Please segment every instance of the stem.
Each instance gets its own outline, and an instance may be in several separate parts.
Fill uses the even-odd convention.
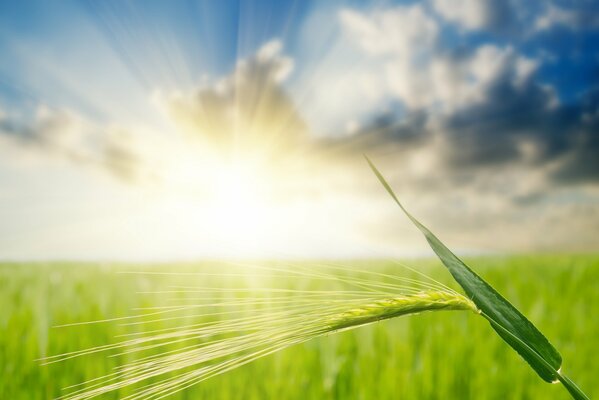
[[[575,400],[591,400],[571,379],[564,375],[559,371],[557,375],[558,379],[564,386]]]

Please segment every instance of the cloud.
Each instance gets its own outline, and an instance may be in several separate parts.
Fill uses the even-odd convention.
[[[550,3],[546,6],[545,10],[534,22],[534,28],[538,31],[547,31],[557,27],[562,27],[573,31],[584,30],[590,30],[599,29],[599,7],[595,4],[589,2],[582,7],[576,8],[566,8]]]
[[[528,173],[543,181],[534,190],[546,191],[557,185],[572,185],[599,182],[599,108],[595,96],[588,94],[587,99],[565,104],[559,103],[553,90],[536,82],[532,75],[524,80],[519,79],[513,68],[508,68],[509,73],[501,73],[480,88],[480,98],[458,108],[423,110],[398,115],[388,114],[374,119],[346,141],[355,143],[354,148],[384,154],[394,153],[397,159],[391,163],[403,171],[404,181],[414,185],[413,179],[423,179],[424,185],[439,187],[445,184],[477,185],[476,179],[490,175],[482,190],[496,190],[493,174],[516,169],[524,180]],[[512,188],[503,194],[513,198],[524,194]],[[426,165],[420,167],[420,174],[414,173],[418,168],[410,163],[422,163]],[[409,155],[420,154],[414,159]],[[424,177],[425,172],[434,175]]]
[[[489,89],[485,102],[446,117],[439,124],[441,130],[445,133],[446,143],[445,151],[450,164],[455,167],[470,168],[511,164],[521,165],[522,170],[538,168],[545,171],[548,178],[553,180],[555,184],[574,184],[598,182],[599,176],[599,148],[598,121],[595,115],[597,108],[597,102],[583,99],[567,104],[556,104],[553,93],[545,87],[532,81],[520,86],[514,86],[504,82],[499,82]]]
[[[8,115],[4,115],[0,117],[0,128],[2,133],[17,142],[25,146],[44,148],[59,152],[63,151],[77,144],[82,138],[81,132],[86,129],[84,122],[71,113],[64,111],[54,111],[44,106],[39,106],[33,116],[28,116],[24,119],[12,118]]]
[[[222,157],[227,157],[236,152],[252,153],[267,157],[283,156],[281,149],[293,151],[307,140],[307,128],[289,96],[282,85],[293,69],[293,60],[281,54],[282,46],[280,41],[274,39],[261,47],[254,56],[238,61],[235,69],[231,75],[205,86],[190,94],[174,94],[163,96],[160,102],[170,117],[192,137],[199,141],[202,145],[217,151]]]
[[[537,33],[552,31],[557,28],[563,28],[573,31],[595,30],[599,28],[598,5],[592,1],[584,1],[576,3],[568,2],[549,1],[538,4],[519,0],[431,0],[432,8],[441,19],[445,22],[458,27],[462,34],[486,32],[498,36],[520,38]]]
[[[524,2],[520,0],[432,0],[432,8],[444,21],[458,27],[461,33],[473,33],[488,32],[495,35],[517,37],[521,37],[538,33],[551,31],[558,28],[574,31],[595,30],[599,28],[598,6],[594,1],[568,2],[549,1],[538,4],[531,2]]]
[[[144,170],[142,157],[138,153],[130,135],[124,130],[97,126],[71,111],[52,109],[42,105],[37,108],[33,115],[14,115],[8,114],[0,115],[0,136],[3,140],[0,144],[4,146],[10,146],[20,152],[25,152],[30,157],[47,159],[52,158],[66,160],[75,164],[106,172],[123,181],[136,181],[143,178]]]
[[[568,185],[574,185],[588,182],[599,184],[599,88],[587,93],[578,104],[571,106],[568,112],[574,116],[573,127],[565,139],[566,148],[558,166],[552,172],[552,176],[558,183]]]
[[[350,135],[358,131],[373,114],[392,111],[387,68],[390,62],[402,57],[407,67],[418,68],[418,49],[427,49],[428,45],[436,41],[439,28],[435,20],[429,16],[421,5],[412,5],[366,11],[348,8],[324,8],[309,18],[301,36],[298,73],[290,82],[290,92],[296,101],[300,112],[315,135],[328,137]],[[329,32],[325,37],[320,37],[320,32]],[[320,44],[314,47],[315,40]]]
[[[345,32],[359,47],[367,56],[378,60],[382,67],[382,71],[372,71],[373,75],[381,72],[384,79],[377,89],[384,92],[390,90],[391,94],[400,98],[405,105],[411,108],[425,107],[434,101],[434,95],[430,94],[428,81],[429,77],[427,72],[421,72],[430,66],[439,31],[437,23],[424,9],[420,4],[419,5],[401,6],[386,10],[377,10],[367,13],[363,13],[350,9],[342,10],[339,14],[340,22]]]
[[[401,185],[414,188],[422,194],[447,187],[465,186],[467,195],[478,200],[502,197],[518,207],[545,199],[559,187],[595,184],[599,176],[599,158],[596,96],[592,95],[562,103],[555,88],[541,81],[538,74],[542,61],[522,54],[513,46],[484,42],[473,48],[452,47],[442,40],[444,28],[424,6],[418,4],[371,11],[344,10],[339,13],[339,21],[346,35],[372,63],[372,69],[365,65],[360,70],[361,75],[377,77],[377,86],[390,109],[381,106],[377,112],[365,105],[359,126],[348,136],[339,136],[333,144],[345,150],[348,159],[364,151],[381,157],[382,163],[395,172],[392,178]],[[468,22],[473,29],[486,29],[493,24],[481,17],[489,10],[476,9],[478,19]],[[479,7],[494,7],[496,3],[482,2]],[[351,88],[354,81],[348,80],[345,84]]]
[[[158,179],[155,174],[149,175],[147,169],[146,162],[151,162],[140,154],[138,148],[135,144],[132,136],[125,131],[117,131],[109,133],[109,137],[104,140],[100,151],[99,164],[105,168],[115,176],[122,180],[134,183],[138,183],[143,180],[152,179]]]
[[[506,0],[433,0],[433,6],[436,12],[449,22],[455,24],[464,30],[474,31],[475,30],[486,30],[503,32],[510,28],[516,18],[516,10],[512,1]]]
[[[414,7],[419,11],[414,15],[424,15],[420,6],[390,10],[389,18],[401,15],[415,22],[415,27],[422,27],[428,34],[413,36],[422,38],[421,42],[413,42],[409,45],[396,47],[384,43],[393,42],[394,35],[385,30],[383,25],[380,29],[368,29],[368,36],[377,35],[368,41],[378,43],[380,47],[388,49],[385,58],[380,60],[384,66],[388,94],[399,101],[410,110],[426,109],[437,107],[447,112],[466,107],[484,100],[486,89],[499,80],[510,79],[516,84],[525,80],[534,71],[536,64],[534,60],[519,55],[510,47],[502,48],[492,45],[484,45],[471,51],[456,51],[440,49],[437,42],[437,30],[425,27],[434,23],[430,17],[419,17],[427,20],[420,21],[412,15]],[[384,18],[374,15],[362,20],[362,24],[379,25]],[[346,28],[358,35],[360,31],[356,31],[354,26],[350,25]],[[400,30],[394,26],[392,30]]]
[[[427,14],[422,5],[402,6],[385,10],[376,10],[367,14],[350,9],[341,10],[339,16],[341,23],[365,51],[373,55],[392,55],[411,60],[422,46],[429,46],[433,44],[439,32],[439,28],[435,20]]]
[[[378,207],[381,189],[364,164],[361,153],[371,155],[416,215],[434,223],[442,236],[447,234],[471,248],[540,249],[562,244],[570,250],[593,246],[558,234],[546,235],[556,223],[593,238],[599,217],[593,202],[599,201],[599,139],[599,98],[593,91],[583,98],[563,102],[554,88],[540,81],[541,60],[521,53],[516,46],[483,41],[470,48],[447,45],[445,23],[423,4],[365,10],[343,9],[335,15],[340,35],[321,65],[293,86],[301,59],[287,57],[279,40],[270,41],[236,65],[230,74],[179,93],[157,93],[155,100],[185,138],[174,138],[192,150],[185,154],[174,151],[164,156],[185,178],[179,182],[189,191],[210,191],[204,158],[215,157],[225,162],[240,158],[260,165],[260,184],[274,204],[317,204],[322,211],[325,203],[338,214],[334,222],[352,232],[363,231],[393,243],[399,242],[390,225],[397,210]],[[161,157],[167,146],[154,153],[145,150],[140,136],[116,127],[104,128],[74,114],[41,109],[34,117],[21,120],[11,114],[0,120],[1,137],[22,148],[58,156],[89,167],[98,168],[128,182],[139,180]],[[489,29],[495,24],[479,16],[464,23],[464,30]],[[361,213],[344,221],[343,213],[350,209]],[[326,222],[328,210],[318,218]],[[336,205],[350,203],[346,210]],[[214,170],[224,163],[213,163]]]
[[[312,145],[306,126],[282,85],[293,69],[293,59],[282,55],[282,42],[273,39],[260,48],[254,55],[238,62],[232,74],[190,93],[156,94],[154,100],[177,130],[169,137],[154,134],[142,127],[126,127],[116,122],[110,125],[94,122],[70,110],[50,108],[41,104],[33,113],[0,114],[0,146],[10,146],[13,158],[25,157],[42,161],[53,159],[64,160],[91,170],[102,171],[124,182],[139,184],[179,185],[178,179],[171,169],[198,168],[193,158],[212,157],[216,154],[222,160],[232,160],[241,156],[258,160],[271,167],[276,159],[290,158],[292,154],[301,152]],[[203,173],[194,178],[203,179],[207,173]],[[188,135],[181,138],[181,130]],[[180,171],[175,174],[186,174]]]
[[[289,175],[306,153],[314,159],[324,157],[319,153],[329,150],[310,135],[307,127],[283,85],[293,70],[293,60],[282,54],[282,44],[278,39],[266,43],[251,56],[239,61],[231,74],[186,93],[157,93],[153,100],[175,128],[169,135],[157,135],[144,131],[142,127],[125,127],[116,122],[110,125],[93,122],[74,112],[41,106],[32,114],[7,114],[0,117],[0,146],[10,146],[12,158],[28,157],[43,161],[54,159],[66,160],[79,166],[108,173],[124,182],[159,184],[174,190],[187,190],[181,187],[190,184],[189,180],[200,186],[211,183],[210,174],[215,165],[209,161],[217,157],[217,165],[233,164],[239,160],[281,176]],[[198,189],[204,196],[207,190]]]
[[[383,66],[385,83],[380,85],[380,90],[384,91],[411,110],[438,107],[446,111],[462,108],[484,100],[486,90],[500,80],[510,79],[516,85],[526,80],[536,70],[537,62],[533,59],[520,55],[510,46],[501,47],[490,44],[485,44],[471,50],[445,48],[441,45],[440,36],[441,28],[432,16],[420,4],[364,13],[352,10],[343,10],[340,14],[340,20],[343,27],[369,57],[376,57]],[[373,74],[380,73],[375,70]]]
[[[598,195],[593,188],[599,173],[594,122],[596,107],[592,101],[577,99],[563,103],[556,89],[540,80],[544,60],[520,53],[517,46],[490,41],[479,41],[472,47],[453,45],[444,38],[447,28],[426,5],[415,4],[369,10],[343,9],[337,15],[341,33],[313,78],[310,99],[299,109],[312,127],[327,126],[330,134],[321,136],[313,150],[328,157],[330,163],[323,171],[334,165],[351,172],[352,180],[346,193],[377,193],[369,175],[359,172],[361,153],[367,153],[386,171],[391,182],[401,188],[410,188],[405,200],[413,200],[416,210],[439,221],[447,221],[447,231],[461,212],[470,240],[478,229],[491,226],[498,217],[516,221],[536,204],[560,204],[557,193],[589,187],[591,199]],[[517,222],[505,228],[516,238]],[[451,199],[439,200],[439,193],[451,193]],[[339,189],[339,182],[332,179],[329,184]],[[319,172],[319,178],[325,179],[326,172]],[[494,25],[487,20],[485,30]],[[581,195],[577,192],[570,195],[574,199]],[[514,242],[503,236],[503,242]]]

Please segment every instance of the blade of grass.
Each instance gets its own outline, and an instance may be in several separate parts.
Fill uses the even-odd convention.
[[[405,209],[385,179],[368,157],[364,156],[370,167],[388,193],[406,215],[422,233],[433,250],[467,294],[481,311],[483,316],[488,319],[492,327],[502,338],[507,343],[523,357],[544,381],[551,382],[561,381],[573,397],[577,399],[589,399],[571,380],[561,374],[562,357],[539,330],[521,313],[492,287],[472,270],[440,241],[430,230],[423,225]]]

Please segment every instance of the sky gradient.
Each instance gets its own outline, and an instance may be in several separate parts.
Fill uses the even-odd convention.
[[[599,1],[451,0],[401,1],[203,1],[123,1],[0,2],[0,259],[170,260],[209,257],[373,257],[422,255],[427,247],[385,194],[361,156],[367,153],[385,175],[408,208],[451,246],[465,252],[599,251]]]

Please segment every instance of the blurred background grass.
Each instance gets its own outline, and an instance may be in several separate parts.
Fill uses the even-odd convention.
[[[446,312],[426,314],[377,323],[351,331],[320,338],[267,357],[202,383],[171,397],[177,399],[403,399],[521,399],[570,398],[562,387],[544,383],[490,328],[484,320],[468,313]],[[169,304],[168,294],[140,294],[136,292],[165,290],[172,284],[209,284],[204,277],[117,274],[134,269],[181,272],[216,268],[209,263],[146,266],[140,265],[55,263],[6,264],[0,266],[0,399],[48,399],[60,396],[62,388],[111,372],[113,367],[134,359],[132,355],[109,357],[110,353],[101,353],[46,366],[39,365],[37,358],[115,342],[115,335],[132,331],[118,322],[59,328],[55,325],[131,315],[133,308]],[[529,317],[561,352],[564,359],[563,370],[583,388],[591,398],[599,397],[596,379],[599,363],[597,352],[599,325],[599,256],[531,256],[474,258],[467,261],[486,279]],[[419,260],[408,262],[447,284],[451,279],[435,261]],[[405,271],[390,263],[375,261],[345,263],[405,277]],[[137,330],[177,326],[186,322],[179,320],[136,326]],[[248,285],[237,277],[223,283],[229,287]],[[131,391],[123,390],[101,398],[121,398]],[[277,284],[294,287],[298,282],[290,281]]]

